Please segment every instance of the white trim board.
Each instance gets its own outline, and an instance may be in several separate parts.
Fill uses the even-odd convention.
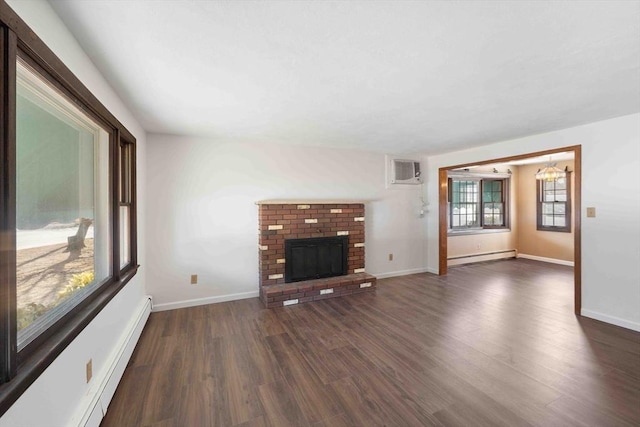
[[[428,272],[433,274],[437,274],[437,272],[432,271],[432,269],[425,267],[420,268],[405,270],[396,271],[384,273],[371,273],[378,279],[382,279],[407,275],[423,273]]]
[[[216,303],[259,297],[259,291],[247,292],[217,296],[195,299],[159,304],[154,304],[153,308],[153,312],[156,312],[191,307]]]
[[[424,270],[427,272],[435,275],[439,275],[439,270],[438,268],[434,268],[428,267]]]
[[[538,256],[518,253],[517,258],[529,259],[544,262],[557,264],[574,267],[574,263],[573,261],[569,261],[557,259]]]
[[[623,319],[617,317],[604,314],[594,311],[582,308],[581,313],[582,316],[597,320],[614,325],[622,327],[628,329],[640,332],[640,323],[627,320]]]

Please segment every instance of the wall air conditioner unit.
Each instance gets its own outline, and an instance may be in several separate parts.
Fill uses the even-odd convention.
[[[412,160],[398,159],[393,158],[390,163],[390,184],[423,184],[423,179],[421,173],[420,162]]]

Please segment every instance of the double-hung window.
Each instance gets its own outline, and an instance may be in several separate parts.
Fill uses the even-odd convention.
[[[449,202],[448,211],[449,231],[453,233],[460,232],[480,232],[491,229],[508,229],[509,225],[508,218],[508,186],[509,176],[492,177],[470,174],[453,174],[448,178]]]
[[[502,228],[506,227],[506,210],[505,195],[506,179],[484,179],[481,181],[482,193],[482,224],[483,228]]]
[[[0,3],[0,158],[0,412],[0,416],[136,273],[135,138],[80,82],[4,3]]]
[[[481,216],[480,196],[481,180],[477,179],[464,178],[459,179],[455,178],[450,178],[449,182],[450,196],[450,229],[456,230],[474,228],[480,228],[481,224],[480,220]]]
[[[570,188],[571,177],[570,172],[566,172],[566,177],[549,180],[537,180],[537,230],[544,231],[571,232],[571,186]]]

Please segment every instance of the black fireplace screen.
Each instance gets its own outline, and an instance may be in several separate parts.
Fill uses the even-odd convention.
[[[285,283],[294,282],[335,276],[346,275],[348,271],[348,236],[331,237],[298,239],[291,239],[285,240]]]

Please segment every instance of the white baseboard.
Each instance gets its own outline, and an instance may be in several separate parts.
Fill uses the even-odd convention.
[[[631,321],[589,310],[582,308],[581,311],[581,315],[585,317],[591,318],[597,320],[614,325],[640,332],[640,323]]]
[[[107,368],[100,371],[93,380],[93,384],[86,396],[80,404],[75,420],[78,420],[77,426],[88,427],[98,427],[106,411],[115,392],[151,312],[151,297],[146,297],[140,304],[134,315],[131,319],[117,344],[109,356],[106,364]]]
[[[551,258],[537,256],[518,253],[516,258],[521,258],[528,259],[545,262],[569,266],[573,267],[575,262],[563,260]]]
[[[433,273],[430,268],[415,268],[417,269],[412,269],[396,271],[384,273],[372,273],[377,279],[381,279],[408,275],[428,272]]]
[[[154,304],[153,309],[154,312],[185,308],[216,303],[259,297],[259,291],[250,291],[252,292],[247,292],[210,297],[180,301],[160,304]]]

